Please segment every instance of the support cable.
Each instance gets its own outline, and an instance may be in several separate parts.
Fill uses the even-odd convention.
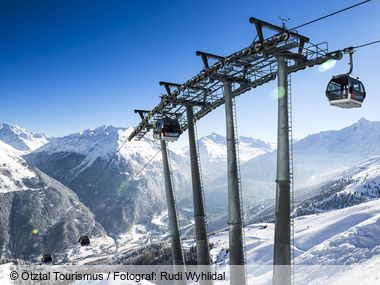
[[[375,41],[363,44],[356,46],[352,47],[355,49],[361,48],[364,47],[375,44],[380,43],[380,40],[377,40]]]
[[[321,20],[335,15],[348,10],[356,7],[369,2],[373,0],[366,0],[345,8],[329,14],[316,19],[310,21],[300,25],[292,28],[292,29],[289,30],[291,31],[305,26],[316,22]]]

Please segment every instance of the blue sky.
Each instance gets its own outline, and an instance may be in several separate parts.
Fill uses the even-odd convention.
[[[223,55],[227,55],[250,44],[255,36],[254,28],[248,21],[250,15],[279,25],[278,16],[290,19],[288,26],[292,27],[360,1],[260,1],[245,0],[227,1],[216,0],[208,1],[112,1],[82,0],[28,1],[6,0],[0,2],[0,31],[2,43],[0,47],[0,121],[23,126],[35,132],[44,132],[50,135],[59,136],[102,125],[133,126],[139,122],[139,117],[133,113],[134,109],[152,109],[158,102],[158,96],[165,91],[158,84],[159,80],[183,83],[202,69],[201,59],[195,56],[196,49]],[[348,59],[344,58],[333,69],[323,73],[315,67],[293,75],[294,134],[297,139],[322,130],[343,128],[363,117],[372,120],[380,120],[380,96],[377,88],[380,44],[357,50],[354,60],[354,74],[361,77],[366,86],[368,96],[362,109],[346,110],[330,107],[325,98],[324,93],[327,82],[334,73],[346,72]],[[379,39],[380,21],[380,1],[373,0],[367,4],[300,29],[299,32],[309,37],[315,43],[327,41],[331,50]],[[276,141],[277,103],[272,94],[277,82],[271,83],[237,98],[239,133],[271,141]],[[222,106],[198,123],[199,135],[205,135],[215,131],[222,134],[226,131],[223,122],[224,110]]]

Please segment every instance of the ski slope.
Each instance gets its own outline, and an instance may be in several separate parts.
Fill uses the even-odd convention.
[[[375,281],[380,279],[380,199],[339,210],[332,211],[320,214],[299,217],[295,219],[295,239],[294,243],[295,259],[296,284],[380,284]],[[250,284],[272,284],[272,272],[274,224],[268,223],[249,225],[245,227],[245,236],[246,254]],[[223,231],[210,236],[210,241],[214,246],[211,250],[211,256],[213,261],[220,265],[225,265],[229,263],[229,258],[226,252],[228,248],[228,231]],[[183,246],[188,248],[194,245],[194,241],[185,241]],[[348,283],[344,283],[348,280],[352,280]]]

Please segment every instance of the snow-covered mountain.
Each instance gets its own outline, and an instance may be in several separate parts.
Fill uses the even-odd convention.
[[[226,161],[226,137],[215,133],[210,134],[210,135],[200,138],[198,142],[199,152],[202,158],[209,161]],[[262,154],[273,151],[275,148],[275,144],[268,143],[261,140],[243,136],[239,136],[239,151],[240,161],[243,163]]]
[[[132,129],[117,128],[110,126],[105,126],[92,130],[88,130],[56,139],[26,156],[29,162],[77,193],[82,201],[94,212],[97,218],[104,227],[111,232],[117,234],[124,233],[135,224],[150,224],[153,216],[158,215],[165,209],[165,198],[163,184],[162,164],[159,143],[155,141],[148,135],[140,141],[127,141],[128,136]],[[209,181],[225,172],[226,166],[225,148],[226,148],[225,138],[216,134],[199,139],[199,147],[202,164],[202,170],[206,188]],[[192,205],[191,199],[187,199],[191,194],[191,178],[189,154],[185,148],[179,149],[169,145],[169,153],[173,172],[174,184],[179,200],[184,199],[189,202],[183,204],[186,208],[180,208],[185,223],[191,219],[186,209],[191,209]],[[248,159],[273,149],[273,145],[257,140],[241,136],[241,156]]]
[[[80,236],[85,234],[90,235],[93,240],[102,239],[104,243],[100,252],[107,253],[114,249],[114,241],[108,237],[102,227],[97,223],[93,214],[79,200],[76,194],[61,184],[35,168],[29,166],[25,160],[20,156],[21,151],[15,149],[0,140],[0,254],[1,258],[18,258],[28,260],[38,260],[43,253],[50,252],[56,260],[68,260],[67,248],[76,246]],[[99,246],[89,251],[99,251]],[[33,234],[33,230],[38,230],[38,234]]]
[[[11,125],[3,123],[0,123],[0,140],[16,149],[25,153],[32,151],[36,149],[49,142],[50,138],[43,134],[35,134],[21,127],[15,125]]]
[[[26,156],[29,162],[77,193],[83,203],[87,205],[96,216],[96,218],[108,232],[116,235],[124,233],[130,229],[136,224],[145,224],[148,229],[156,226],[151,223],[154,216],[160,214],[165,208],[165,191],[163,181],[161,154],[159,144],[148,136],[140,141],[126,141],[132,129],[117,128],[110,126],[104,126],[93,130],[88,130],[56,139]],[[172,170],[176,188],[181,193],[188,192],[190,171],[182,169],[186,166],[187,161],[184,156],[170,152]]]
[[[380,154],[380,122],[372,122],[361,118],[357,123],[337,131],[328,131],[308,136],[294,143],[294,177],[296,190],[330,180],[342,171],[357,164]],[[255,191],[263,196],[274,198],[274,184],[276,172],[276,150],[274,152],[262,155],[255,158],[242,165],[241,170],[242,181],[248,189],[247,191]]]
[[[80,201],[90,209],[89,215],[94,214],[93,220],[100,223],[109,235],[131,243],[140,238],[149,243],[152,234],[159,234],[166,230],[165,214],[165,190],[163,185],[162,164],[159,144],[148,136],[140,141],[126,141],[131,129],[104,126],[93,130],[88,130],[52,140],[32,152],[21,157],[28,150],[17,150],[4,144],[0,153],[1,164],[5,158],[11,161],[4,167],[0,167],[0,181],[3,185],[0,192],[12,192],[12,188],[30,190],[29,183],[35,179],[56,180],[77,194]],[[375,158],[341,174],[343,170],[363,160],[380,153],[380,123],[366,121],[362,119],[358,123],[339,131],[330,131],[307,137],[294,144],[295,160],[295,187],[312,184],[319,185],[324,181],[332,183],[331,177],[345,181],[347,187],[354,183],[365,189],[370,186],[369,196],[376,190],[377,185],[368,184],[369,180],[378,181],[369,174],[363,174],[369,169],[376,170],[379,163]],[[263,217],[269,216],[273,211],[273,206],[269,198],[274,198],[274,182],[276,155],[273,144],[245,137],[240,137],[240,156],[242,163],[242,177],[244,205],[250,209],[250,218],[256,217],[258,213]],[[205,184],[206,208],[209,215],[210,229],[222,228],[227,225],[226,216],[227,193],[224,173],[226,173],[225,138],[214,133],[209,136],[201,138],[198,142]],[[192,222],[191,200],[190,165],[187,150],[169,147],[175,188],[179,202],[183,226]],[[357,152],[357,148],[366,150]]]
[[[361,118],[357,123],[337,131],[328,131],[308,136],[294,143],[294,173],[295,197],[297,201],[301,203],[301,198],[309,198],[320,192],[321,187],[325,184],[327,188],[335,183],[334,181],[343,171],[364,161],[380,154],[380,122],[372,122]],[[270,220],[274,211],[275,187],[277,150],[275,150],[251,159],[241,165],[241,177],[243,200],[246,216],[246,220],[251,221]],[[207,208],[211,213],[223,215],[227,206],[227,178],[224,169],[221,175],[210,182],[210,191],[206,193]],[[226,224],[227,218],[225,214],[221,221],[219,218],[218,224]]]

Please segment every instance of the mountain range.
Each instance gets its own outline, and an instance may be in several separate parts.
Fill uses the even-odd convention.
[[[53,234],[62,237],[60,242],[72,247],[81,234],[89,234],[107,239],[111,248],[110,240],[117,243],[118,249],[136,241],[131,236],[139,237],[144,232],[161,234],[166,229],[165,200],[160,149],[158,143],[147,136],[141,141],[126,141],[131,129],[104,126],[58,138],[52,139],[45,135],[36,135],[20,127],[2,124],[0,131],[1,148],[8,151],[4,153],[4,159],[16,161],[24,167],[23,172],[15,166],[12,172],[3,167],[0,178],[0,191],[12,193],[9,189],[18,190],[29,177],[34,177],[36,184],[44,184],[46,179],[57,188],[59,193],[69,191],[75,198],[74,205],[82,205],[87,212],[80,211],[80,207],[75,207],[62,203],[66,210],[57,207],[61,214],[48,215],[44,224],[40,227],[44,237],[52,233],[52,225],[59,219],[68,224],[78,216],[82,220],[93,219],[94,223],[84,222],[85,225],[96,223],[98,232],[82,228],[74,230],[75,238],[66,234],[66,227],[61,227]],[[191,190],[188,151],[179,151],[169,145],[172,174],[177,197],[181,201],[190,201]],[[206,159],[204,163],[212,166],[204,168],[204,173],[213,172],[215,167],[225,168],[226,156],[220,155],[225,147],[222,136],[212,134],[199,140],[199,148]],[[271,145],[254,139],[244,138],[244,149],[246,159],[271,150]],[[192,224],[192,202],[179,210],[182,226]],[[26,258],[32,254],[27,248],[20,253],[14,254],[8,244],[4,243],[5,256]],[[63,260],[70,255],[62,245],[48,250],[60,252]],[[4,241],[12,234],[16,240],[21,235],[4,232]],[[45,192],[46,203],[51,204],[50,195],[53,191]],[[48,251],[43,248],[37,248],[33,253]],[[11,223],[4,211],[3,221]],[[25,224],[26,215],[19,222]],[[38,223],[33,219],[30,225]],[[11,194],[10,201],[15,199]],[[25,233],[30,236],[31,230]],[[210,180],[215,176],[209,176]]]
[[[380,122],[372,122],[362,118],[356,123],[340,130],[327,131],[316,134],[310,135],[298,141],[293,144],[294,186],[296,192],[302,192],[310,187],[332,179],[339,173],[363,161],[371,158],[380,154]],[[256,199],[274,199],[275,195],[275,190],[276,168],[277,152],[273,151],[259,156],[248,161],[241,166],[241,175],[243,186],[243,191],[247,192],[247,197],[254,192]],[[225,177],[221,177],[219,181],[223,186],[223,181],[226,181]]]
[[[0,124],[0,197],[0,222],[6,230],[0,238],[2,256],[34,260],[40,251],[56,251],[62,260],[75,259],[74,252],[81,252],[76,242],[80,235],[89,234],[97,240],[98,247],[94,252],[105,254],[137,244],[140,238],[145,243],[157,238],[165,238],[167,221],[161,157],[159,144],[148,135],[140,141],[126,141],[131,129],[104,126],[58,138],[51,138],[42,134],[37,135],[17,126]],[[378,181],[378,173],[373,171],[379,163],[375,156],[380,154],[380,123],[362,119],[356,123],[341,130],[324,132],[309,136],[294,143],[295,196],[309,195],[300,201],[297,215],[315,213],[340,207],[334,204],[330,208],[322,200],[330,197],[355,195],[346,206],[377,198]],[[246,209],[246,219],[253,221],[272,217],[275,185],[276,150],[275,144],[248,137],[239,137],[239,151],[244,205]],[[210,231],[226,227],[227,190],[226,181],[226,137],[214,133],[198,140]],[[178,148],[169,144],[169,155],[181,224],[184,229],[190,229],[193,223],[189,153],[186,147]],[[16,240],[36,241],[33,246],[16,246]],[[358,190],[349,192],[345,187],[361,184],[354,189],[370,187],[370,191]],[[39,229],[41,235],[33,236],[30,232],[35,228]],[[58,203],[54,211],[46,209]],[[315,196],[314,204],[306,199]],[[193,231],[183,230],[191,235]],[[56,242],[53,237],[61,237]]]
[[[148,137],[138,143],[134,141],[123,144],[131,130],[106,126],[58,138],[25,156],[28,162],[74,191],[83,203],[90,208],[104,228],[109,232],[117,235],[126,232],[133,224],[141,224],[148,225],[154,215],[163,211],[165,205],[164,192],[161,186],[163,179],[161,168],[160,151],[158,144]],[[131,180],[148,162],[153,156],[154,158],[144,169],[144,173],[135,179]],[[175,172],[181,166],[173,165]]]

